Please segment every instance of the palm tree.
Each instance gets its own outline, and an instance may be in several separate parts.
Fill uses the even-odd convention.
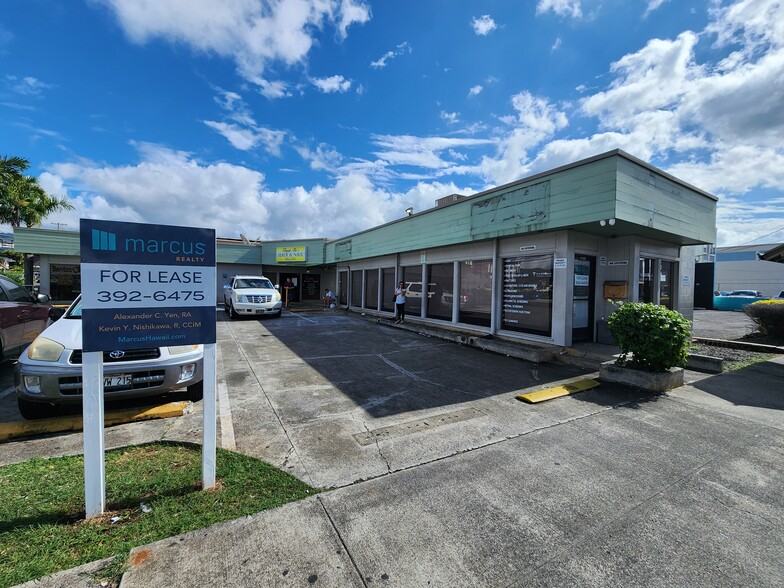
[[[58,198],[47,194],[34,177],[21,174],[30,165],[27,160],[17,157],[0,157],[0,223],[7,223],[17,228],[23,223],[28,227],[40,224],[43,219],[52,212],[63,210],[73,210],[73,206],[67,197]]]
[[[23,171],[29,168],[29,161],[23,158],[15,156],[0,156],[0,184],[4,183],[13,179],[21,177]]]

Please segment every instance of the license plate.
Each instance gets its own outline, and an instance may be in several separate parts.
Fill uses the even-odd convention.
[[[256,309],[256,311],[254,311],[258,314],[262,314],[266,312],[265,311],[264,309]]]
[[[104,387],[124,387],[132,385],[132,375],[128,374],[123,374],[119,375],[105,376],[104,379]]]

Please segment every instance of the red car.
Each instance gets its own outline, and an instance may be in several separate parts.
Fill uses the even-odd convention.
[[[0,361],[15,359],[46,327],[49,321],[52,308],[48,303],[50,296],[43,294],[34,297],[24,288],[4,276],[0,276]]]

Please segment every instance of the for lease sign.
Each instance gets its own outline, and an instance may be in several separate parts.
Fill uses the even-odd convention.
[[[215,230],[209,229],[82,219],[80,223],[83,347],[86,352],[206,343],[216,343],[216,277]]]

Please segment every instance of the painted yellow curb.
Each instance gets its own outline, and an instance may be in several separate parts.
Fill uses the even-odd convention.
[[[528,403],[537,403],[583,391],[593,388],[600,384],[595,380],[587,379],[568,384],[559,386],[539,391],[523,394],[515,396],[517,399]]]
[[[82,417],[77,415],[34,420],[0,423],[0,442],[19,437],[59,432],[82,430]],[[190,413],[194,409],[191,401],[178,401],[159,406],[136,408],[106,413],[104,419],[105,426],[110,426],[137,421],[175,417]]]

